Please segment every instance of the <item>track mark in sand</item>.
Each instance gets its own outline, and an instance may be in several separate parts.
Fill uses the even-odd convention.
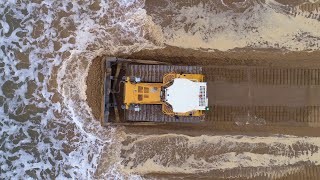
[[[300,10],[304,11],[313,12],[318,12],[319,14],[320,10],[320,1],[316,2],[313,3],[309,2],[302,4],[298,6]]]
[[[284,124],[299,126],[308,124],[313,127],[320,127],[320,106],[295,107],[279,106],[211,106],[209,111],[206,115],[206,120],[212,122],[234,122],[240,125],[251,124],[255,125],[274,124],[279,124],[286,123]]]
[[[210,110],[207,114],[206,119],[208,121],[216,122],[224,121],[228,122],[233,121],[240,124],[246,123],[262,125],[266,123],[284,123],[293,125],[296,124],[307,124],[313,127],[320,125],[319,87],[320,83],[320,69],[316,68],[282,68],[260,67],[236,67],[203,67],[203,71],[208,82],[208,93],[211,105]]]
[[[299,86],[316,85],[320,85],[320,68],[287,68],[255,67],[230,67],[224,66],[226,67],[203,67],[203,72],[205,75],[207,81],[224,81],[233,83],[248,82],[255,84],[262,84],[283,85],[295,85]]]
[[[320,20],[320,1],[315,0],[315,1],[312,2],[312,1],[305,0],[305,2],[296,6],[290,8],[290,14],[293,14],[295,16],[302,16],[306,18]]]

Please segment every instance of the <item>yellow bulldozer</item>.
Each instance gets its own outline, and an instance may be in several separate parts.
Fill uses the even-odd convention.
[[[203,121],[205,115],[205,111],[208,110],[207,85],[204,75],[201,72],[201,67],[191,66],[178,66],[156,61],[149,61],[115,58],[107,58],[106,63],[106,68],[104,90],[105,96],[103,106],[104,111],[101,120],[102,124],[107,125],[111,123],[119,123],[117,124],[144,122],[198,122]]]

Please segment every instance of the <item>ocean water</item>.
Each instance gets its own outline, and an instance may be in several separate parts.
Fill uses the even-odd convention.
[[[145,156],[148,147],[139,148],[138,141],[143,142],[143,146],[149,146],[154,142],[164,140],[164,136],[143,137],[132,134],[125,134],[122,127],[101,128],[99,123],[95,121],[86,101],[86,77],[92,59],[99,55],[129,54],[144,49],[162,48],[169,45],[187,48],[214,50],[227,50],[239,47],[268,48],[278,48],[293,51],[307,50],[308,51],[319,50],[320,34],[319,16],[316,11],[310,14],[273,1],[248,0],[230,5],[222,1],[205,2],[165,1],[161,5],[157,5],[157,1],[129,0],[95,0],[76,1],[66,0],[62,1],[46,0],[0,0],[0,154],[0,179],[58,179],[71,178],[75,179],[118,178],[140,179],[143,174],[157,171],[186,173],[191,172],[206,172],[218,167],[225,168],[232,163],[232,167],[247,166],[273,166],[269,163],[257,164],[256,154],[242,152],[241,156],[228,151],[223,155],[215,156],[215,152],[211,152],[209,160],[205,162],[187,152],[175,157],[186,156],[182,161],[176,162],[159,149],[150,152],[150,156]],[[276,137],[245,137],[229,136],[227,142],[218,137],[202,136],[193,138],[171,133],[169,140],[175,142],[180,138],[189,145],[171,143],[171,150],[178,149],[186,150],[190,146],[205,147],[197,141],[222,144],[228,148],[253,139],[266,145],[273,145]],[[291,149],[287,143],[306,142],[316,150],[305,150],[310,154],[291,159],[291,156],[283,155],[287,150],[274,154],[266,152],[266,159],[274,159],[274,165],[285,165],[307,160],[319,165],[319,156],[311,155],[319,153],[318,138],[304,139],[300,137],[291,137],[283,136],[281,148]],[[221,164],[205,164],[219,158]],[[240,137],[245,140],[238,143]],[[248,159],[244,163],[240,159]],[[130,139],[129,144],[123,143]],[[147,15],[147,8],[151,9]],[[157,140],[150,142],[150,138]]]

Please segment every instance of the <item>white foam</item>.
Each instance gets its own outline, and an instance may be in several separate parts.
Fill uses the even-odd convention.
[[[7,22],[3,21],[0,21],[0,23],[2,27],[3,33],[8,33],[9,32],[9,28],[10,28]]]
[[[99,55],[110,54],[121,52],[129,53],[138,50],[157,47],[151,41],[158,42],[157,37],[161,31],[156,27],[143,9],[143,1],[129,1],[101,2],[99,11],[91,11],[88,6],[95,1],[87,1],[80,5],[78,2],[70,1],[57,2],[48,0],[37,3],[20,2],[18,6],[14,1],[6,1],[0,8],[0,12],[7,15],[0,18],[1,27],[1,34],[0,51],[0,55],[3,59],[4,66],[1,70],[1,85],[8,81],[14,82],[14,98],[4,97],[2,90],[0,94],[4,99],[4,105],[0,106],[1,129],[1,138],[8,136],[3,143],[6,152],[0,154],[1,171],[0,177],[5,179],[12,178],[31,178],[30,174],[25,174],[29,170],[39,168],[35,173],[36,178],[50,179],[50,174],[44,173],[40,177],[40,173],[50,169],[59,179],[72,178],[83,178],[88,179],[92,178],[98,164],[98,159],[104,146],[113,143],[113,128],[105,129],[101,128],[99,123],[94,120],[86,101],[86,77],[92,59]],[[10,119],[8,113],[28,116],[25,122],[19,122],[20,116],[15,119]],[[65,11],[72,14],[63,18],[61,23],[58,16],[59,11]],[[119,173],[117,169],[112,168],[104,173],[106,177]],[[67,29],[67,37],[61,38],[61,29],[57,28],[58,24]],[[20,59],[16,57],[15,50],[27,55],[27,59]],[[5,163],[9,157],[16,157],[11,166]],[[16,18],[18,22],[12,22],[5,18],[9,16]],[[25,64],[27,68],[17,69],[19,63]],[[13,140],[18,139],[19,132],[23,138],[15,144]],[[59,42],[61,46],[59,50],[55,52],[55,46]],[[36,25],[40,24],[43,23],[43,29],[36,29]],[[76,30],[68,27],[71,21],[74,25]],[[148,40],[144,37],[147,33],[153,38]],[[75,44],[69,42],[72,37],[76,40]],[[36,85],[33,91],[29,83]],[[33,151],[25,147],[36,147]],[[121,14],[121,16],[112,16],[113,13]],[[21,147],[18,151],[13,152],[16,147]],[[59,155],[63,160],[55,160]],[[13,25],[22,26],[14,29]],[[29,13],[26,16],[24,10]],[[4,37],[4,33],[10,34]],[[31,134],[31,129],[35,134]],[[31,98],[25,98],[31,95]]]

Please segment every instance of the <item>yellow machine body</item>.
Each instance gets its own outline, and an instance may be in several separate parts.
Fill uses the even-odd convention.
[[[163,84],[161,83],[133,83],[128,80],[125,82],[124,93],[125,91],[124,98],[124,105],[125,103],[127,110],[131,104],[162,104],[161,99],[161,88]]]
[[[129,109],[129,106],[133,104],[149,104],[162,105],[162,112],[167,115],[172,116],[200,116],[204,115],[203,110],[196,110],[189,112],[181,113],[177,113],[173,112],[172,107],[162,99],[162,90],[170,86],[174,79],[179,78],[189,79],[194,82],[204,82],[204,75],[200,74],[182,74],[170,73],[163,76],[163,83],[152,83],[142,82],[136,83],[130,82],[130,78],[127,79],[124,85],[124,103],[127,109]]]
[[[171,82],[176,78],[183,78],[188,79],[195,82],[204,82],[204,75],[200,74],[182,74],[171,73],[164,75],[163,80],[163,84],[165,85]]]

